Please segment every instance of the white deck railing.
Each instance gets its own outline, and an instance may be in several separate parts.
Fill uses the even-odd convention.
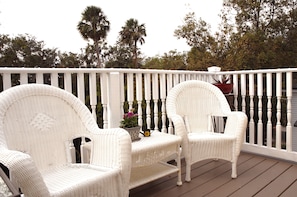
[[[213,82],[213,77],[217,77],[220,75],[227,74],[231,76],[234,84],[233,93],[227,97],[232,97],[230,103],[235,110],[244,111],[249,116],[249,122],[243,150],[267,155],[293,161],[297,161],[297,127],[293,126],[297,118],[297,93],[293,88],[297,82],[293,79],[293,75],[297,73],[297,69],[282,69],[260,70],[219,72],[214,73],[208,72],[169,70],[133,69],[61,69],[55,68],[51,69],[35,68],[0,68],[0,90],[4,90],[15,85],[30,83],[44,83],[63,88],[67,91],[71,92],[89,107],[93,115],[97,120],[99,126],[103,128],[118,127],[124,111],[134,107],[139,116],[139,125],[149,129],[156,130],[163,132],[174,133],[173,128],[171,123],[167,120],[166,115],[165,102],[168,91],[175,85],[183,81],[190,80],[200,80]]]

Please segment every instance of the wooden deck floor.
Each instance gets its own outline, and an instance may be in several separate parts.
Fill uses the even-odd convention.
[[[148,196],[161,197],[167,196],[174,197],[192,197],[207,196],[220,197],[231,196],[235,197],[248,196],[265,197],[269,196],[273,197],[277,196],[292,197],[297,197],[297,164],[288,162],[246,153],[241,153],[238,163],[238,176],[235,180],[231,178],[231,163],[221,160],[216,161],[210,160],[202,161],[192,166],[192,181],[188,183],[184,181],[185,173],[185,169],[184,162],[182,162],[182,174],[183,186],[176,186],[177,179],[175,174],[168,176],[139,187],[130,190],[130,197],[150,197]]]

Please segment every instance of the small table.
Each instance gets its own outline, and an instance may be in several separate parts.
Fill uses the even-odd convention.
[[[181,137],[179,136],[153,131],[150,137],[145,137],[141,136],[141,140],[132,143],[132,163],[130,183],[129,189],[131,189],[152,181],[176,172],[178,173],[177,185],[182,185],[181,176],[181,168],[180,151]],[[173,156],[177,156],[176,157],[177,166],[173,165],[167,163],[167,159]]]

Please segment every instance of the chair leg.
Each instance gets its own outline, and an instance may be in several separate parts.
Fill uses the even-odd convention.
[[[186,182],[190,182],[191,180],[191,165],[187,163],[186,164],[186,175],[185,180]]]
[[[237,178],[237,162],[233,161],[235,162],[232,162],[232,172],[231,177],[233,178]]]

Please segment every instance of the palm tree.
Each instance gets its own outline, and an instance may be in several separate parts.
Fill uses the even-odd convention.
[[[120,42],[121,42],[128,45],[132,50],[133,57],[134,61],[134,66],[135,68],[139,66],[137,66],[138,52],[137,44],[138,42],[142,45],[144,42],[145,44],[144,36],[146,36],[146,32],[145,25],[143,24],[139,25],[137,20],[132,18],[128,20],[127,20],[125,25],[120,32]]]
[[[101,67],[101,61],[100,57],[101,53],[101,45],[103,44],[110,29],[110,22],[109,22],[101,9],[101,8],[93,6],[88,6],[82,14],[82,18],[77,27],[83,38],[86,40],[92,39],[93,41],[96,52],[98,66]]]

